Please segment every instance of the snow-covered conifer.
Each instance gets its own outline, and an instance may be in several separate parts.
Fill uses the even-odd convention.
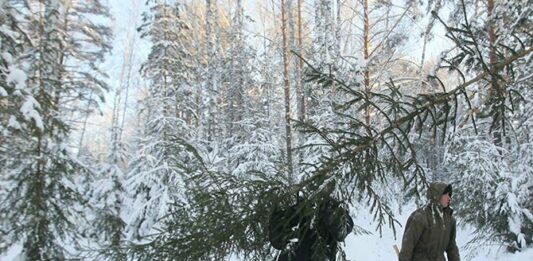
[[[188,165],[189,155],[185,147],[180,141],[184,140],[189,141],[194,137],[194,92],[191,88],[190,77],[191,72],[190,55],[188,51],[187,24],[182,17],[183,10],[181,4],[171,5],[163,3],[154,3],[145,15],[145,24],[141,27],[143,31],[142,37],[148,37],[152,43],[152,48],[147,60],[143,65],[141,70],[143,74],[149,81],[148,94],[141,102],[141,110],[137,111],[143,115],[142,124],[143,128],[138,130],[137,141],[133,148],[134,153],[129,163],[126,183],[132,199],[128,224],[130,233],[137,239],[153,232],[162,225],[160,220],[170,212],[171,204],[183,201],[184,185],[183,181]]]
[[[69,257],[79,245],[82,228],[77,225],[78,220],[84,220],[83,209],[86,204],[74,180],[75,176],[89,175],[92,170],[76,159],[69,147],[69,138],[70,130],[73,126],[68,116],[79,112],[78,104],[88,102],[87,92],[102,93],[106,87],[101,74],[97,73],[97,63],[103,59],[108,46],[109,35],[106,26],[94,24],[87,18],[101,17],[103,22],[108,14],[104,6],[98,1],[61,2],[57,1],[25,1],[24,3],[12,2],[18,13],[18,21],[11,23],[20,33],[14,35],[19,43],[24,43],[25,49],[12,53],[24,68],[25,73],[19,73],[17,77],[17,86],[8,102],[17,108],[10,117],[12,131],[10,138],[2,145],[9,149],[0,157],[5,160],[6,173],[2,178],[2,187],[8,191],[1,207],[7,221],[5,227],[8,233],[1,235],[7,247],[17,244],[22,244],[22,255],[29,259],[36,260],[63,259]]]

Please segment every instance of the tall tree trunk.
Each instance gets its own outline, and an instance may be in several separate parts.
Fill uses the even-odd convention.
[[[122,117],[119,131],[118,140],[120,142],[123,134],[125,123],[125,119],[129,94],[129,89],[131,81],[132,76],[131,75],[135,57],[135,52],[133,51],[135,47],[136,38],[133,30],[132,29],[128,35],[128,42],[127,51],[128,49],[127,57],[125,57],[125,61],[127,61],[127,73],[124,86],[125,91],[124,96],[125,97],[124,101],[124,105],[122,113]]]
[[[297,117],[300,122],[303,122],[305,119],[305,96],[303,74],[303,65],[304,53],[302,32],[303,28],[302,21],[302,10],[301,12],[302,4],[302,0],[297,0],[297,46],[296,48],[300,57],[294,57],[297,59],[296,74],[296,95]],[[298,134],[298,146],[301,147],[304,142],[304,136],[303,132],[299,131]],[[304,156],[300,152],[298,161],[302,161]]]
[[[207,47],[206,49],[207,55],[208,79],[206,87],[206,91],[202,98],[204,100],[203,104],[205,105],[206,113],[201,117],[207,117],[205,121],[207,125],[206,134],[207,141],[210,142],[213,140],[214,126],[214,108],[215,92],[214,93],[216,81],[215,83],[214,57],[216,53],[214,43],[213,19],[214,17],[213,7],[211,1],[212,0],[206,0],[206,37]]]
[[[364,73],[364,86],[367,93],[371,91],[370,79],[369,62],[370,46],[369,33],[370,28],[369,23],[369,15],[368,0],[364,0],[363,3],[364,15],[364,19],[363,24],[364,22],[363,35],[363,55],[365,60],[366,66]],[[370,124],[371,118],[371,109],[369,105],[365,108],[366,120],[367,125]]]
[[[298,52],[301,57],[298,61],[297,78],[297,86],[296,86],[298,105],[298,121],[304,121],[305,119],[306,108],[305,107],[305,97],[303,75],[303,63],[302,59],[304,58],[303,38],[302,33],[303,35],[302,15],[302,11],[301,9],[303,0],[298,0],[297,5],[297,12],[298,34]]]
[[[32,220],[28,229],[30,232],[24,241],[23,248],[27,258],[36,260],[41,259],[48,259],[56,253],[46,253],[44,252],[51,249],[47,246],[54,246],[54,237],[50,230],[50,218],[47,209],[48,193],[46,193],[48,168],[50,160],[46,153],[46,148],[53,137],[53,130],[54,124],[50,124],[58,111],[58,105],[56,102],[60,93],[61,75],[59,66],[62,65],[62,54],[47,51],[59,40],[49,30],[57,26],[54,22],[59,20],[59,5],[55,4],[40,3],[39,22],[38,28],[39,40],[39,54],[42,62],[38,67],[38,91],[36,100],[43,104],[40,113],[44,123],[41,130],[35,125],[35,134],[37,142],[35,152],[38,158],[36,165],[35,174],[30,182],[29,190],[31,206],[29,214]],[[45,68],[45,62],[50,68]]]
[[[494,101],[492,106],[496,106],[493,116],[493,122],[492,129],[493,141],[495,145],[500,146],[502,145],[503,136],[504,128],[505,128],[503,119],[504,110],[504,106],[500,105],[504,92],[503,87],[498,85],[498,81],[495,75],[491,74],[491,80],[489,93],[492,100]],[[495,32],[493,14],[494,7],[495,3],[494,0],[487,0],[488,16],[488,23],[489,49],[489,67],[491,71],[498,62],[495,44],[497,40],[497,36]]]
[[[87,105],[86,113],[85,118],[84,118],[79,141],[78,150],[77,156],[80,157],[83,149],[83,143],[87,126],[89,114],[90,104],[91,106],[90,102]],[[92,90],[89,96],[89,102],[90,100],[91,101],[93,94]]]
[[[332,69],[336,70],[333,65],[336,65],[338,57],[337,56],[335,40],[336,40],[335,35],[335,30],[333,12],[332,7],[333,9],[333,4],[332,0],[322,0],[322,7],[324,23],[324,43],[325,49],[324,49],[326,57],[326,62],[328,65],[330,70]]]
[[[319,69],[322,69],[326,59],[325,52],[324,50],[326,49],[325,45],[326,39],[325,41],[324,23],[323,0],[315,0],[315,30],[317,30],[315,40],[316,45],[315,46],[315,52],[318,52]]]
[[[341,34],[342,14],[342,10],[341,5],[342,7],[342,2],[341,0],[337,0],[336,7],[337,8],[336,12],[336,16],[335,35],[335,45],[336,55],[337,59],[340,59],[341,55]]]
[[[243,5],[242,0],[237,0],[237,20],[238,26],[237,31],[238,29],[237,38],[239,48],[244,48],[245,44],[244,43],[243,33],[244,23],[244,9]],[[237,103],[237,108],[238,112],[236,120],[239,122],[243,120],[244,114],[244,87],[246,84],[244,79],[244,75],[239,76],[239,87],[236,99]],[[239,64],[239,68],[243,68],[243,64]],[[243,73],[241,69],[241,75]]]
[[[233,75],[236,84],[229,87],[227,101],[229,102],[228,107],[228,116],[229,120],[227,133],[231,135],[235,133],[237,127],[235,124],[241,121],[244,115],[243,93],[243,89],[245,85],[244,80],[244,72],[242,71],[243,65],[243,57],[237,52],[231,60],[231,75]],[[232,32],[234,39],[231,47],[235,50],[243,50],[244,46],[243,33],[243,16],[244,12],[242,2],[242,0],[236,0],[236,7],[234,16],[232,20]]]
[[[287,0],[281,0],[282,24],[283,52],[284,74],[284,80],[285,108],[285,118],[286,140],[287,162],[289,175],[289,180],[292,181],[292,176],[293,172],[292,167],[292,138],[290,122],[291,116],[290,86],[289,72],[290,62],[290,56],[288,42],[288,34],[287,25],[288,21],[287,6]]]

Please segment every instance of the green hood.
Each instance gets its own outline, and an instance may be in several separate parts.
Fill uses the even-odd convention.
[[[433,182],[435,183],[431,183],[428,189],[427,194],[428,200],[433,203],[440,204],[440,198],[448,186],[451,186],[451,185],[441,182]],[[450,193],[451,191],[451,187],[450,188]]]
[[[451,208],[440,208],[437,205],[443,192],[451,192],[451,185],[440,182],[430,184],[427,193],[430,204],[418,209],[409,217],[405,226],[405,231],[403,237],[401,251],[399,255],[399,261],[445,261],[444,253],[446,252],[447,260],[452,261],[460,261],[459,250],[456,243],[456,222]]]

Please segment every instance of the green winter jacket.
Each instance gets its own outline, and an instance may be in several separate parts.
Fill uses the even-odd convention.
[[[405,227],[399,259],[401,261],[445,261],[444,252],[446,252],[448,261],[460,261],[460,257],[458,248],[456,244],[456,221],[452,215],[453,211],[451,208],[442,208],[439,203],[440,197],[449,184],[441,183],[432,183],[428,190],[428,205],[419,209],[412,213],[408,219]]]

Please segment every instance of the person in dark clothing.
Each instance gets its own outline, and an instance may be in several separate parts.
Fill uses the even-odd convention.
[[[455,219],[452,215],[453,211],[449,206],[451,202],[452,189],[451,185],[438,182],[430,184],[427,194],[429,202],[425,207],[420,208],[411,214],[407,221],[403,237],[401,250],[399,256],[399,261],[445,261],[444,252],[446,252],[448,261],[460,261],[459,251],[456,242],[456,223]]]
[[[269,238],[273,247],[282,251],[277,260],[280,261],[287,261],[336,260],[337,248],[337,242],[342,242],[348,234],[352,231],[354,223],[347,210],[341,207],[338,201],[328,196],[319,199],[317,204],[313,204],[307,200],[300,199],[298,203],[285,209],[275,209],[270,217],[269,232]]]

